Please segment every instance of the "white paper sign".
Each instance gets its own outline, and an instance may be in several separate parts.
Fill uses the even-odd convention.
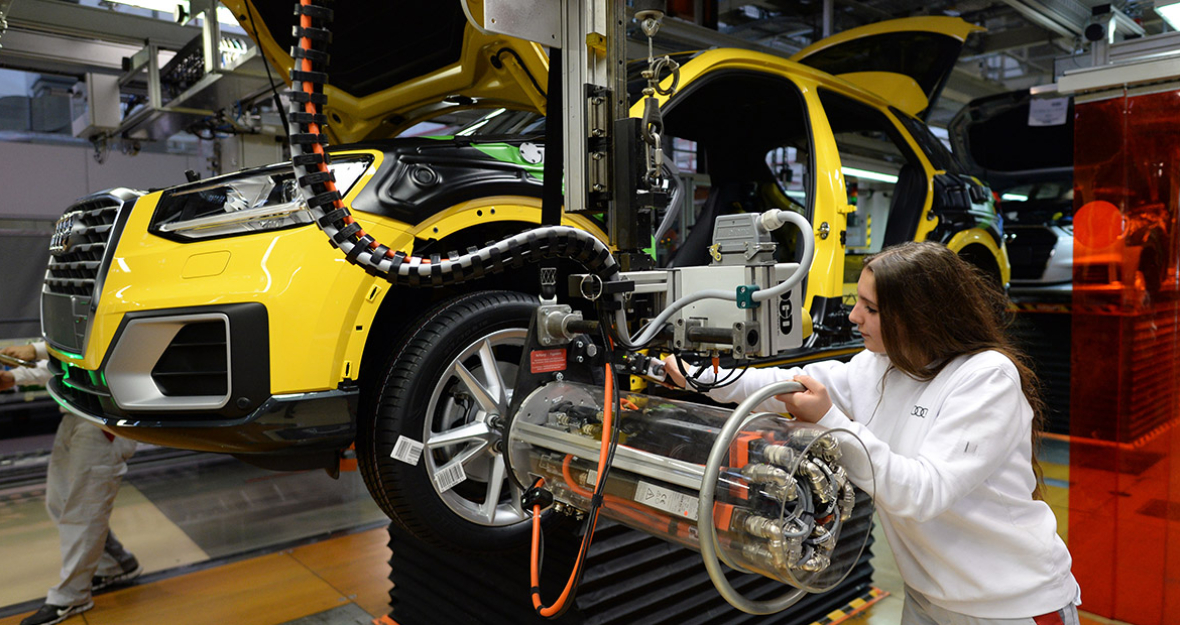
[[[1044,98],[1030,100],[1028,125],[1032,127],[1064,125],[1067,121],[1068,107],[1069,98]]]

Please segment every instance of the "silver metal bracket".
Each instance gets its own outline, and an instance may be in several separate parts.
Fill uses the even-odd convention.
[[[570,306],[555,304],[544,304],[537,308],[536,317],[536,329],[538,342],[544,346],[550,346],[568,343],[575,334],[568,330],[569,323],[573,321],[582,321],[582,312],[574,312]]]

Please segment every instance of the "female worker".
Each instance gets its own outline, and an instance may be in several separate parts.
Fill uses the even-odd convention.
[[[846,445],[842,461],[852,482],[873,495],[881,523],[906,586],[903,624],[1076,624],[1080,590],[1071,573],[1071,556],[1056,532],[1056,520],[1049,506],[1040,500],[1033,451],[1035,425],[1042,407],[1036,393],[1034,375],[1003,333],[1004,297],[986,277],[941,244],[922,242],[891,247],[867,260],[857,286],[857,302],[849,317],[858,326],[867,349],[847,362],[828,361],[793,369],[750,369],[735,383],[708,392],[718,402],[737,402],[771,382],[794,378],[807,388],[801,393],[777,395],[757,409],[790,413],[800,420],[851,431],[864,442],[867,458],[856,445]],[[674,357],[669,357],[667,370],[676,384],[686,385]],[[702,383],[717,379],[709,367],[700,376]]]

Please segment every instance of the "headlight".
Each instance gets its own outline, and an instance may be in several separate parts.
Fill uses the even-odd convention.
[[[244,173],[227,175],[179,187],[165,192],[158,204],[148,231],[161,236],[186,240],[216,238],[282,229],[312,223],[312,217],[303,200],[289,163]],[[335,174],[336,185],[342,196],[347,194],[369,167],[373,158],[366,156],[341,156],[333,160],[328,168]]]

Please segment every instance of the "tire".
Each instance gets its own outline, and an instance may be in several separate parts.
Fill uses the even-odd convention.
[[[500,446],[500,433],[487,423],[494,414],[506,412],[531,316],[538,306],[537,298],[510,291],[484,291],[461,296],[446,302],[419,318],[388,362],[377,382],[380,386],[374,409],[359,417],[357,443],[358,463],[369,491],[382,510],[402,529],[428,544],[493,553],[516,547],[529,539],[530,521],[519,504],[521,492],[508,477]],[[402,436],[425,445],[415,466],[390,456]],[[454,460],[467,478],[449,489],[440,486],[432,477]],[[497,375],[489,378],[488,363],[495,361]]]

